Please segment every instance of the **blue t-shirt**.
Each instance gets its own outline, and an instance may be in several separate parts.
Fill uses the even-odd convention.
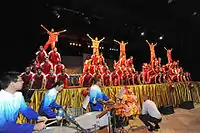
[[[97,99],[105,100],[106,101],[110,99],[103,93],[98,85],[93,85],[92,87],[91,85],[90,92],[90,105],[91,111],[103,111],[103,105],[101,103],[97,102]]]

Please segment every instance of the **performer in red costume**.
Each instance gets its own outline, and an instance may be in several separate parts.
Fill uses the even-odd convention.
[[[149,41],[147,39],[146,41],[148,44],[150,48],[150,53],[151,57],[150,60],[152,64],[153,62],[156,57],[155,50],[155,46],[158,44],[156,43],[157,44],[149,43]]]
[[[132,66],[133,64],[133,56],[130,56],[130,58],[126,60],[126,65],[128,66]]]
[[[92,63],[88,65],[90,66],[88,67],[89,71],[92,75],[94,74],[96,70],[96,65],[95,67],[94,62],[90,62]]]
[[[61,61],[61,57],[59,52],[57,52],[57,48],[56,47],[48,53],[49,57],[49,59],[53,65],[53,67],[59,62],[57,61]]]
[[[129,42],[124,43],[124,41],[122,41],[120,42],[114,39],[114,42],[118,43],[119,45],[120,43],[120,57],[121,59],[124,55],[125,57],[126,60],[126,48],[125,48],[128,43]]]
[[[31,72],[36,73],[37,68],[39,67],[38,62],[35,60],[34,59],[30,65]]]
[[[51,68],[49,74],[46,75],[46,84],[45,82],[46,89],[51,89],[53,86],[57,81],[57,76],[58,75],[54,74],[53,68],[52,70]]]
[[[110,75],[110,74],[108,70],[103,74],[102,75],[101,79],[102,81],[102,85],[105,86],[110,86],[111,83],[110,78],[111,80]]]
[[[94,74],[93,73],[93,78],[96,78],[101,79],[101,75],[102,76],[99,71],[96,70]]]
[[[128,74],[126,70],[124,70],[122,74],[121,81],[121,85],[128,85],[128,75],[126,74]]]
[[[40,67],[38,67],[36,73],[37,74],[34,74],[31,80],[31,83],[30,88],[35,89],[45,89],[46,76],[42,73],[42,68]]]
[[[126,61],[126,56],[122,56],[119,61],[119,65],[122,66],[123,65],[127,66]]]
[[[31,68],[30,67],[26,67],[25,72],[21,73],[20,76],[24,82],[23,85],[22,90],[25,89],[29,89],[30,87],[30,82],[34,74],[31,72]]]
[[[173,60],[172,59],[171,53],[173,49],[174,48],[168,49],[165,47],[164,48],[167,52],[168,63],[172,63]]]
[[[61,74],[60,72],[57,76],[57,81],[62,81],[64,84],[64,88],[68,88],[68,81],[70,77],[65,71],[65,69],[62,69]]]
[[[92,59],[87,59],[84,61],[84,65],[83,68],[84,66],[83,71],[83,75],[87,73],[86,72],[90,69],[89,68],[90,63],[91,65]]]
[[[111,84],[112,86],[116,86],[120,85],[120,76],[118,74],[116,68],[111,74],[110,76],[111,80]]]
[[[94,62],[94,65],[98,65],[99,61],[99,59],[96,51],[91,57],[92,62]]]
[[[98,57],[100,65],[103,65],[105,62],[105,60],[103,56],[103,53],[100,53],[99,58]]]
[[[143,80],[146,84],[148,81],[148,79],[147,74],[149,70],[149,65],[147,63],[143,63],[142,68],[143,76]]]
[[[44,44],[44,48],[46,51],[49,46],[50,44],[51,46],[52,51],[55,47],[55,43],[58,41],[58,37],[60,33],[66,32],[66,30],[62,30],[62,31],[55,32],[53,28],[52,28],[50,32],[46,27],[44,27],[41,23],[41,27],[45,29],[47,32],[49,36],[49,38],[45,45]]]
[[[87,69],[86,74],[83,75],[82,80],[82,84],[81,82],[82,87],[90,87],[92,83],[92,78],[93,76],[90,72],[89,74],[89,69],[88,71]]]
[[[56,65],[54,67],[54,71],[56,75],[60,73],[61,73],[62,69],[66,69],[65,68],[64,64],[61,63],[61,61],[58,61]]]
[[[36,52],[36,60],[39,66],[44,60],[45,60],[48,55],[47,54],[42,45],[41,47],[40,45],[39,49],[40,50]]]
[[[42,62],[40,66],[42,69],[42,71],[45,75],[49,73],[50,69],[53,69],[53,66],[51,62],[50,62],[48,57],[46,57],[46,59],[43,63]]]

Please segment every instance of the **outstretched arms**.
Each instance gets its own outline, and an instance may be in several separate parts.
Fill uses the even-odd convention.
[[[147,45],[151,45],[147,39],[146,42],[149,44]]]
[[[164,47],[165,50],[168,50],[166,49],[168,48]]]
[[[91,40],[95,40],[88,34],[87,35]]]
[[[48,32],[50,32],[48,29],[41,24],[41,27],[47,31]]]
[[[127,45],[129,43],[127,42],[124,44]]]
[[[99,39],[100,42],[104,40],[105,38],[104,36],[100,41]]]
[[[59,34],[67,31],[66,28],[65,30],[59,31],[58,32]]]
[[[120,42],[114,39],[113,41],[115,41],[115,42],[120,44]]]

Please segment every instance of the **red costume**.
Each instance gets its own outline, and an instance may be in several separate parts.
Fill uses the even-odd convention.
[[[41,63],[40,67],[42,68],[42,71],[45,75],[49,73],[50,69],[53,69],[53,66],[51,62],[49,61],[47,62],[45,62]]]
[[[94,65],[98,65],[99,61],[99,59],[96,55],[92,55],[91,57],[92,61],[94,64]]]
[[[57,61],[61,61],[61,58],[59,53],[58,52],[54,52],[53,50],[49,52],[48,55],[49,55],[49,59],[53,65],[54,66],[59,62]]]
[[[104,57],[101,55],[99,57],[99,61],[100,65],[104,65],[102,64],[105,63]]]
[[[70,77],[67,73],[59,73],[57,76],[57,81],[62,81],[64,84],[64,88],[68,88],[68,81]]]
[[[112,85],[116,86],[120,85],[120,76],[115,72],[111,73],[111,77],[110,75],[112,81]]]
[[[91,84],[92,78],[93,77],[91,73],[86,73],[83,77],[82,79],[82,83],[83,87],[90,87],[92,83]]]
[[[89,65],[89,69],[88,67],[90,73],[93,75],[94,74],[96,70],[96,66],[94,65]]]
[[[51,76],[51,74],[47,74],[46,77],[46,89],[51,89],[56,82],[57,80],[57,78],[56,74],[52,74]]]
[[[32,88],[35,89],[43,89],[42,86],[43,88],[43,84],[46,78],[46,77],[43,73],[39,74],[35,73],[37,74],[33,75],[32,79],[31,79],[33,83]]]
[[[93,75],[93,79],[94,78],[102,79],[101,78],[102,75],[99,73],[94,73]]]
[[[104,87],[105,86],[110,86],[111,82],[110,81],[111,77],[110,79],[110,74],[107,72],[103,74],[101,79],[102,79]]]
[[[55,74],[57,75],[57,74],[61,73],[62,69],[65,69],[65,66],[62,64],[56,64],[54,67]]]
[[[34,74],[31,72],[27,74],[28,73],[24,72],[20,74],[20,76],[22,79],[24,83],[23,84],[23,90],[25,88],[29,88],[30,82]]]
[[[45,50],[41,50],[43,51],[39,50],[37,53],[36,51],[36,57],[37,55],[36,61],[37,61],[39,65],[44,61],[45,61],[46,57],[48,56]]]

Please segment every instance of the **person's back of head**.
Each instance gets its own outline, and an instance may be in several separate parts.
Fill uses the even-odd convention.
[[[3,90],[7,88],[10,84],[12,82],[17,82],[19,78],[20,73],[18,72],[13,71],[10,71],[3,73],[0,78],[0,89],[4,89]]]

